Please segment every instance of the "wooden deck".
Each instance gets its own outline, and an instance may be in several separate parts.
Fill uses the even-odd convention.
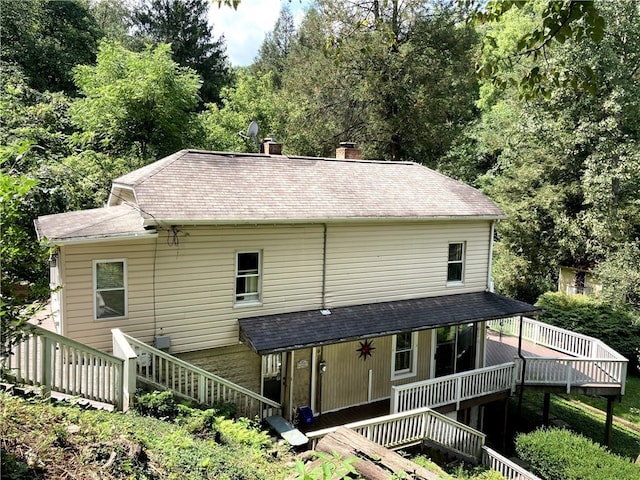
[[[571,377],[577,379],[582,378],[580,384],[570,386],[571,393],[577,393],[591,395],[620,395],[622,391],[622,383],[612,382],[612,377],[604,370],[596,366],[591,362],[578,362],[568,366],[568,362],[560,360],[556,365],[546,365],[544,374],[549,378],[561,376],[566,369],[571,370]],[[518,358],[518,337],[503,335],[488,329],[487,336],[485,361],[487,366],[497,365],[513,361]],[[581,357],[572,355],[539,345],[523,339],[521,346],[521,353],[525,358],[534,359],[565,359],[569,358],[576,359]],[[536,389],[551,393],[567,392],[567,386],[547,384],[543,381],[532,382],[525,379],[525,388]]]
[[[388,414],[390,413],[390,400],[383,400],[374,403],[352,407],[333,412],[325,413],[319,416],[315,417],[311,425],[297,425],[302,432],[309,432],[342,425]],[[514,361],[518,357],[518,338],[487,329],[487,337],[485,363],[488,368]],[[528,358],[553,358],[557,359],[571,357],[570,355],[534,343],[523,339],[521,347],[521,354]],[[593,381],[576,388],[581,392],[593,394],[619,394],[620,384],[600,383],[595,379]],[[563,386],[527,385],[527,388],[538,388],[547,391],[563,391],[567,388]],[[477,399],[473,404],[491,401],[493,397],[490,395],[483,399]],[[442,407],[435,410],[449,412],[450,408]]]
[[[390,414],[390,401],[387,399],[368,404],[347,408],[337,411],[326,413],[316,417],[310,425],[306,425],[298,424],[298,429],[304,433],[343,425],[368,419]]]
[[[487,330],[487,334],[485,364],[487,366],[493,366],[514,361],[518,356],[518,338],[512,336],[501,334],[492,330]],[[521,351],[523,356],[528,357],[538,357],[557,358],[566,357],[567,355],[549,348],[541,346],[523,339]]]

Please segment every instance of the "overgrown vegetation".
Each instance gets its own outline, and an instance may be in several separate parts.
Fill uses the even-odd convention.
[[[1,420],[0,433],[2,452],[2,477],[9,479],[80,478],[125,479],[259,479],[263,480],[281,478],[289,470],[290,454],[272,444],[267,434],[245,420],[237,422],[220,416],[215,410],[199,410],[179,405],[178,414],[171,423],[131,412],[124,414],[82,409],[76,406],[55,405],[43,400],[28,400],[0,393]]]
[[[516,450],[520,458],[529,464],[532,472],[547,480],[609,480],[614,478],[618,480],[634,480],[640,477],[640,465],[631,462],[609,452],[604,448],[587,438],[564,429],[540,429],[532,433],[519,435],[516,440]]]
[[[604,411],[598,413],[587,410],[572,400],[559,395],[551,395],[550,413],[551,423],[559,422],[564,426],[600,444],[604,443],[605,421]],[[542,415],[543,393],[525,392],[523,405],[520,413],[515,406],[516,401],[512,402],[514,409],[515,418],[520,414],[517,424],[512,426],[520,432],[530,432],[537,428],[542,426]],[[634,430],[614,421],[610,448],[610,452],[634,461],[640,454],[640,431]]]
[[[331,155],[339,141],[357,141],[366,158],[417,161],[479,187],[504,209],[508,218],[498,224],[493,273],[497,291],[532,303],[543,292],[554,288],[559,265],[594,267],[605,281],[604,299],[638,308],[640,264],[638,260],[640,157],[639,79],[636,66],[640,53],[640,7],[634,0],[556,3],[545,7],[544,2],[425,2],[421,0],[378,2],[316,1],[296,26],[286,5],[273,31],[266,38],[252,67],[231,72],[224,51],[224,39],[215,39],[207,19],[207,0],[138,0],[124,3],[105,0],[54,2],[0,0],[3,26],[0,92],[0,161],[2,170],[3,204],[21,206],[3,225],[3,295],[14,283],[32,286],[46,278],[46,252],[39,251],[32,226],[37,216],[103,205],[112,179],[183,147],[256,151],[256,145],[237,136],[254,119],[265,136],[273,134],[284,143],[286,154]],[[564,22],[557,30],[547,28],[552,21]],[[43,293],[30,291],[31,299]]]
[[[591,336],[599,339],[629,360],[629,372],[637,374],[640,351],[640,317],[637,311],[613,306],[597,298],[580,295],[569,296],[558,292],[549,292],[541,296],[536,304],[545,310],[538,318],[544,322],[575,332]]]
[[[345,459],[322,454],[315,457],[322,460],[318,468],[308,471],[286,447],[274,442],[256,423],[245,418],[233,419],[225,417],[220,409],[202,410],[177,402],[169,391],[141,394],[137,409],[144,411],[145,415],[132,411],[125,414],[86,409],[67,404],[54,404],[38,398],[26,399],[0,392],[0,437],[2,478],[10,480],[33,480],[49,478],[82,478],[154,480],[166,479],[183,480],[210,479],[233,480],[270,480],[288,478],[319,480],[327,478],[354,478],[352,464],[356,459]],[[450,476],[427,458],[421,455],[415,462],[435,472],[444,480],[462,479],[499,480],[498,474],[480,469],[458,469]],[[326,477],[329,472],[338,476]]]

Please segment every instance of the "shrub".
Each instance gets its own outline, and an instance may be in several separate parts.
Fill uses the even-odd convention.
[[[542,295],[536,305],[545,309],[538,319],[544,322],[579,333],[591,336],[599,339],[629,360],[629,372],[638,372],[638,356],[640,352],[640,323],[632,311],[614,307],[597,298],[580,295],[570,296],[557,292],[549,292]]]
[[[270,438],[267,432],[261,430],[252,422],[246,418],[242,417],[236,420],[232,420],[221,417],[217,417],[215,423],[215,430],[219,433],[219,437],[222,443],[227,444],[239,444],[249,446],[256,449],[260,449],[271,444]]]
[[[587,438],[564,429],[541,429],[528,434],[520,434],[516,439],[516,451],[519,457],[530,465],[529,470],[547,480],[609,480],[613,478],[617,480],[634,480],[640,478],[640,466],[611,453],[604,448]]]
[[[141,414],[165,420],[172,420],[176,418],[180,412],[180,407],[175,400],[173,392],[169,391],[163,391],[161,392],[155,391],[136,396],[136,400],[134,404],[134,409]]]

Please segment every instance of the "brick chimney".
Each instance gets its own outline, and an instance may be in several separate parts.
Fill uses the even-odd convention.
[[[361,159],[361,151],[357,148],[356,143],[352,142],[340,142],[340,146],[336,150],[336,159],[350,159],[357,160]]]
[[[271,137],[263,138],[263,141],[260,147],[260,153],[263,153],[273,155],[282,155],[282,144],[278,143],[275,139]]]

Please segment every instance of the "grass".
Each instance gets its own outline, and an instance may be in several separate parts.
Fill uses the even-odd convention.
[[[43,400],[22,398],[0,392],[0,441],[3,479],[85,478],[158,480],[163,479],[190,480],[200,479],[257,480],[286,478],[295,474],[295,454],[278,446],[246,419],[239,421],[225,420],[212,410],[203,411],[177,407],[177,417],[172,421],[165,421],[131,412],[125,414],[83,409],[77,406],[54,404]],[[551,395],[551,417],[563,420],[573,430],[602,444],[605,416],[585,409],[580,401],[603,409],[607,403],[594,398]],[[611,451],[634,461],[640,453],[640,432],[614,422]],[[637,411],[640,407],[640,378],[630,377],[623,402],[616,405],[616,414],[638,426]],[[541,424],[542,394],[526,393],[523,413],[526,420],[525,432]],[[449,476],[440,470],[440,478],[495,478],[491,472],[454,472]],[[425,467],[430,463],[430,458],[415,458]]]
[[[292,471],[285,466],[293,459],[290,453],[272,448],[260,448],[234,441],[214,432],[210,435],[189,427],[189,420],[182,424],[167,422],[129,412],[125,414],[83,409],[72,406],[55,405],[43,400],[27,400],[2,393],[0,397],[1,420],[0,433],[2,452],[2,479],[81,478],[122,479],[178,479],[182,480],[209,479],[279,479]]]
[[[626,384],[625,393],[621,402],[614,404],[614,415],[624,419],[636,425],[640,428],[640,377],[628,375]],[[571,395],[569,398],[585,403],[601,410],[606,411],[606,400],[600,397],[590,397],[579,395]]]
[[[216,410],[199,410],[180,405],[172,405],[178,414],[170,421],[142,415],[133,411],[123,413],[84,409],[67,403],[55,404],[38,397],[27,399],[0,392],[0,448],[2,479],[15,480],[65,479],[70,478],[98,478],[102,480],[192,480],[199,479],[242,480],[273,480],[291,478],[319,479],[323,476],[295,477],[297,455],[283,446],[272,442],[268,435],[246,419],[231,420],[220,416]],[[416,461],[443,479],[460,479],[487,480],[499,478],[489,472],[471,471],[448,474],[425,456]]]
[[[570,429],[587,437],[600,444],[604,444],[605,418],[604,412],[596,413],[584,408],[576,399],[591,404],[597,408],[606,408],[606,401],[582,396],[569,396],[551,395],[550,415],[551,419],[559,419],[567,424]],[[640,454],[640,432],[615,421],[614,423],[610,448],[611,452],[635,461]],[[528,431],[542,424],[542,417],[543,393],[525,392],[523,410],[527,425],[523,427],[523,431]],[[620,404],[616,404],[617,409],[616,414],[637,425],[637,421],[634,421],[633,411],[640,400],[636,394],[630,394],[629,403],[622,409]],[[640,383],[632,376],[631,389],[636,389]],[[525,421],[521,417],[521,422]]]

